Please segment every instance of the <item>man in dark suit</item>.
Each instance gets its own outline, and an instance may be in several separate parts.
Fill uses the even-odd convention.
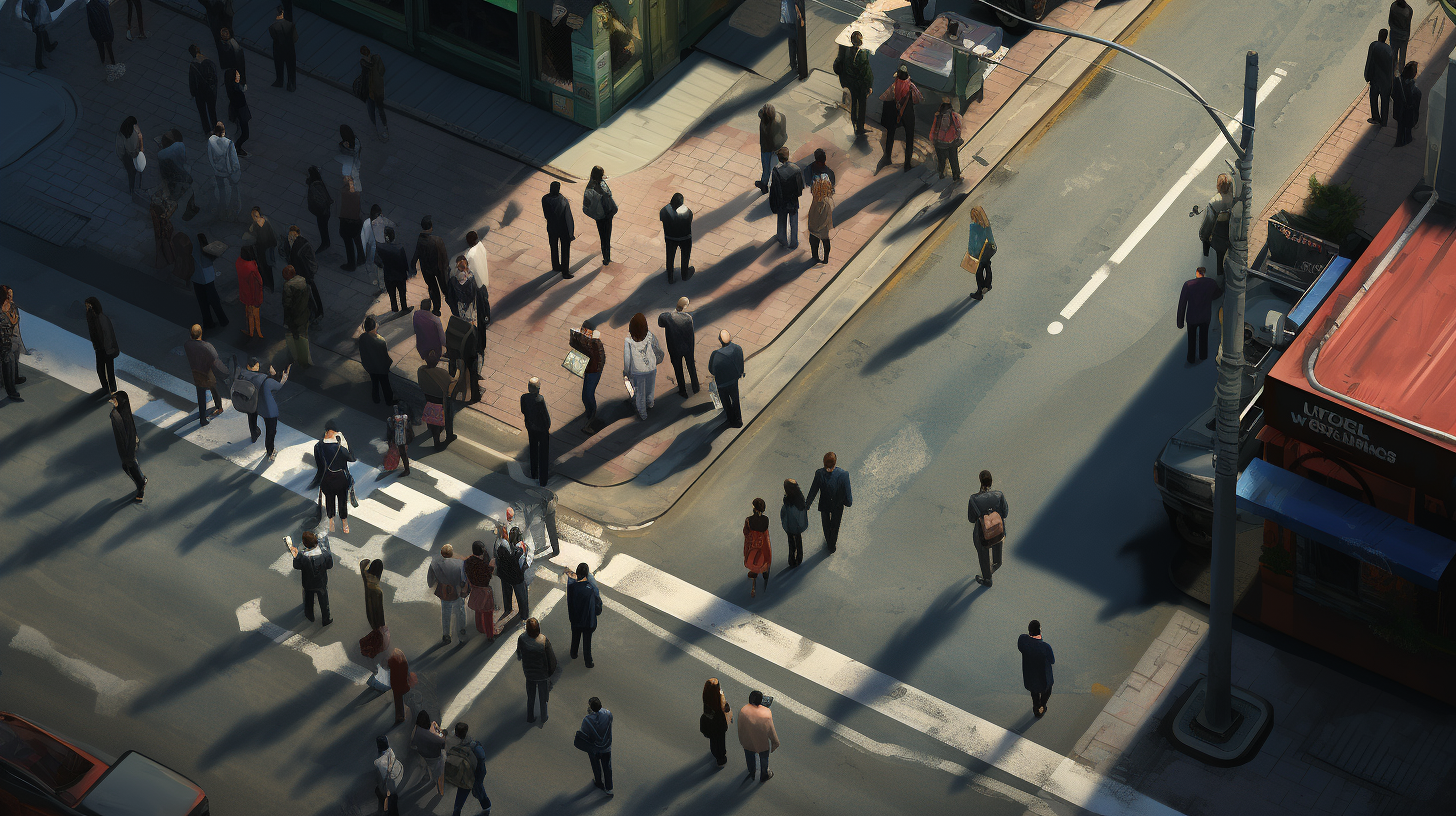
[[[671,198],[669,203],[660,210],[659,216],[663,225],[667,256],[666,263],[668,285],[674,284],[674,257],[680,250],[682,277],[684,282],[691,278],[694,271],[690,264],[692,244],[692,210],[685,206],[684,199],[681,193],[675,193]]]
[[[570,270],[570,245],[575,236],[574,221],[569,202],[560,191],[560,182],[554,180],[550,186],[550,192],[542,197],[543,214],[546,222],[548,240],[550,244],[553,271],[559,271],[565,280],[574,277]]]
[[[296,45],[298,38],[297,28],[290,18],[286,17],[284,7],[278,6],[275,20],[268,29],[272,44],[272,50],[275,69],[275,80],[272,87],[284,87],[286,70],[286,91],[294,91],[296,87]]]
[[[363,322],[364,333],[357,342],[362,365],[370,377],[372,402],[379,404],[382,392],[385,405],[394,405],[394,399],[389,377],[392,362],[386,342],[377,332],[377,322],[373,316],[367,316]]]
[[[578,656],[580,644],[584,649],[585,667],[592,668],[594,664],[592,659],[591,642],[602,607],[599,591],[594,579],[590,575],[588,565],[584,562],[579,564],[574,573],[566,571],[568,615],[572,631],[570,656],[573,660]]]
[[[245,51],[242,45],[233,36],[231,28],[223,27],[220,33],[220,43],[219,60],[225,78],[230,78],[233,70],[239,71],[241,78],[241,83],[245,88],[247,83],[247,75]]]
[[[1212,313],[1212,302],[1222,294],[1222,288],[1215,280],[1205,277],[1206,271],[1204,267],[1198,267],[1194,279],[1187,280],[1181,290],[1177,313],[1177,326],[1182,329],[1187,323],[1188,341],[1187,361],[1192,365],[1207,358],[1208,331]]]
[[[549,476],[549,437],[550,421],[549,412],[544,398],[540,393],[540,378],[532,377],[528,384],[528,393],[521,396],[520,403],[528,435],[529,461],[528,476],[537,480],[540,486],[546,487]]]
[[[708,363],[709,374],[714,378],[714,384],[721,399],[726,417],[726,426],[732,428],[742,427],[741,405],[739,399],[739,381],[744,375],[744,357],[741,347],[731,341],[731,334],[726,329],[719,332],[720,347],[711,354]]]
[[[290,551],[294,557],[293,568],[302,572],[303,601],[305,616],[310,622],[314,621],[314,599],[316,595],[323,618],[322,623],[325,627],[332,622],[327,591],[327,571],[333,567],[333,558],[326,539],[324,548],[319,549],[316,535],[312,530],[302,533],[303,552],[289,544]]]
[[[214,39],[214,43],[218,53],[222,53],[224,37],[221,32],[225,29],[231,29],[233,25],[234,7],[232,0],[198,0],[204,9],[208,27]]]
[[[421,232],[418,237],[414,255],[410,265],[418,269],[425,279],[433,314],[439,318],[442,292],[448,278],[448,255],[443,239],[432,232],[432,216],[426,215],[420,221]]]
[[[977,552],[981,573],[975,577],[977,582],[988,588],[992,586],[992,574],[1001,566],[1004,540],[1004,521],[1010,514],[1003,492],[992,489],[992,474],[987,469],[979,473],[980,490],[971,496],[968,503],[968,518],[973,530],[973,544]],[[981,519],[994,511],[1002,518],[1002,535],[993,541],[985,540],[982,530]]]
[[[1053,686],[1053,670],[1054,658],[1053,651],[1049,644],[1042,639],[1040,622],[1032,619],[1028,626],[1028,634],[1019,635],[1018,648],[1022,656],[1022,667],[1024,687],[1031,693],[1034,716],[1041,717],[1046,713],[1048,700]]]
[[[385,242],[376,244],[375,253],[382,270],[382,276],[390,298],[391,310],[400,315],[412,311],[407,301],[406,284],[409,274],[409,262],[404,248],[395,243],[396,234],[393,227],[386,227],[385,232]]]
[[[1378,40],[1370,44],[1364,71],[1364,79],[1369,83],[1370,91],[1371,117],[1367,122],[1381,126],[1387,125],[1391,94],[1394,82],[1395,64],[1394,52],[1387,42],[1388,29],[1381,29],[1378,33]]]
[[[850,479],[846,470],[836,468],[837,458],[832,451],[823,456],[824,469],[816,470],[806,502],[811,507],[817,494],[823,491],[819,506],[826,546],[829,553],[833,554],[837,548],[837,539],[844,509],[852,506],[852,497]]]
[[[692,393],[698,393],[700,389],[694,360],[695,342],[695,329],[692,316],[687,310],[690,301],[686,296],[678,299],[675,312],[664,312],[659,315],[658,323],[664,330],[668,353],[675,371],[680,396],[688,398],[687,381],[684,376],[684,362],[691,379]]]
[[[306,240],[302,238],[298,225],[290,225],[288,233],[288,263],[294,267],[296,273],[304,279],[307,284],[310,294],[313,318],[312,323],[316,326],[323,314],[321,296],[316,281],[318,266],[314,251]]]
[[[219,120],[217,113],[217,98],[218,72],[215,64],[209,60],[198,46],[190,45],[189,50],[193,60],[189,65],[189,94],[193,98],[203,125],[203,136],[205,140],[213,134],[214,127]]]

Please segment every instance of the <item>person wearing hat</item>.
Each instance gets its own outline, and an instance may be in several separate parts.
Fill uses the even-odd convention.
[[[439,318],[443,291],[448,275],[448,253],[443,240],[433,232],[433,224],[431,215],[424,215],[420,222],[421,233],[418,237],[414,255],[410,261],[410,267],[421,273],[427,286],[432,313]]]
[[[199,405],[199,417],[201,426],[205,426],[211,421],[206,406],[206,398],[208,391],[212,392],[215,407],[210,417],[215,417],[223,412],[220,389],[217,384],[217,375],[228,377],[228,371],[222,364],[215,348],[209,343],[201,339],[203,331],[202,326],[195,324],[190,328],[190,339],[184,342],[183,350],[190,367]]]
[[[210,330],[216,326],[226,327],[230,323],[223,310],[216,287],[216,275],[213,262],[226,251],[227,245],[219,241],[209,241],[205,234],[199,232],[193,248],[194,256],[194,269],[191,279],[192,288],[201,314],[202,330]],[[214,322],[213,315],[217,318]]]
[[[280,378],[272,365],[265,374],[261,369],[261,361],[256,357],[250,357],[245,370],[238,373],[238,377],[253,384],[256,390],[255,411],[248,414],[248,422],[251,438],[250,444],[256,443],[260,435],[258,424],[259,416],[263,419],[266,431],[265,448],[268,460],[276,459],[275,440],[280,411],[276,394],[287,381],[291,367],[285,368]]]
[[[892,153],[895,133],[898,127],[904,127],[904,171],[912,169],[912,156],[915,131],[915,106],[923,100],[922,91],[909,79],[908,66],[901,64],[890,87],[879,97],[882,102],[881,122],[886,128],[884,151],[879,168],[892,164]]]

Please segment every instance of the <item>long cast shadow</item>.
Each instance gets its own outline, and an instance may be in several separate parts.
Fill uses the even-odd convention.
[[[927,317],[902,331],[894,340],[884,346],[861,367],[861,375],[874,375],[889,364],[909,355],[940,337],[945,332],[954,327],[954,322],[980,302],[968,296],[944,308],[940,313]]]

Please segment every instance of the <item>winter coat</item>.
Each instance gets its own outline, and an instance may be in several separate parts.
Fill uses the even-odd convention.
[[[1213,301],[1221,294],[1221,288],[1216,280],[1206,277],[1196,277],[1184,283],[1181,291],[1177,312],[1177,326],[1182,329],[1185,324],[1207,324],[1211,321]]]
[[[1219,251],[1226,251],[1232,246],[1229,236],[1234,198],[1232,193],[1218,193],[1211,198],[1205,210],[1199,231],[1199,239]]]
[[[782,526],[786,533],[791,535],[803,533],[808,527],[808,505],[801,509],[796,507],[785,497],[780,516]]]
[[[603,181],[598,189],[588,185],[583,194],[583,202],[582,209],[583,213],[597,221],[601,221],[610,218],[618,211],[618,207],[607,184]]]
[[[114,407],[109,415],[119,455],[123,465],[136,460],[137,442],[137,434],[134,419],[130,412],[122,412],[120,408]]]
[[[1054,681],[1053,674],[1054,654],[1049,644],[1043,640],[1023,633],[1018,639],[1018,649],[1022,656],[1022,667],[1024,688],[1029,691],[1042,692],[1051,689]]]
[[[235,267],[237,275],[239,299],[243,306],[260,307],[263,302],[263,288],[261,276],[256,261],[247,261],[240,258],[235,261]]]
[[[523,632],[517,639],[517,657],[521,662],[524,675],[528,681],[546,681],[555,673],[557,666],[557,659],[549,639],[543,634],[535,638],[531,638]]]
[[[409,276],[409,262],[403,247],[392,243],[380,243],[375,245],[375,254],[383,271],[384,280],[388,283],[403,284]]]
[[[799,200],[804,189],[803,173],[799,166],[792,162],[783,162],[773,169],[770,179],[769,198],[770,210],[775,213],[787,212],[797,213],[799,206]]]
[[[215,385],[217,375],[227,376],[228,372],[223,366],[214,346],[206,341],[198,339],[189,339],[183,343],[183,350],[193,377],[194,384],[200,387],[211,387]]]
[[[548,193],[542,197],[543,213],[549,237],[575,238],[574,218],[568,200],[561,193]]]
[[[315,444],[313,452],[320,485],[326,493],[341,494],[352,485],[353,480],[348,468],[348,463],[355,461],[354,455],[342,441],[341,437],[336,436],[332,439],[322,439]]]
[[[313,249],[301,235],[297,240],[289,242],[287,246],[288,264],[294,266],[295,272],[307,282],[312,280],[318,269],[317,261]]]
[[[215,99],[218,82],[218,72],[215,65],[211,60],[205,58],[200,61],[195,60],[189,64],[189,93],[195,99]]]
[[[833,209],[835,201],[833,183],[826,177],[819,177],[814,183],[812,190],[812,199],[807,218],[807,230],[810,235],[826,241],[830,239],[833,226]]]
[[[283,284],[282,300],[285,326],[290,333],[299,336],[306,334],[312,315],[309,290],[305,279],[300,275],[296,275]]]
[[[597,616],[601,607],[599,589],[592,578],[578,579],[568,576],[567,585],[567,604],[570,623],[573,629],[594,630],[597,626]]]
[[[663,226],[665,239],[673,241],[692,241],[692,222],[693,214],[691,209],[685,206],[674,208],[669,203],[660,210],[659,216]]]
[[[1388,20],[1389,26],[1389,38],[1391,43],[1395,44],[1408,43],[1413,15],[1413,8],[1408,4],[1392,3],[1389,10]]]
[[[870,64],[869,53],[865,48],[853,49],[853,54],[846,54],[844,62],[840,75],[842,84],[855,96],[866,96],[872,91],[874,84],[874,74]]]
[[[88,330],[94,351],[101,355],[111,358],[118,356],[119,349],[113,325],[108,315],[97,311],[92,311],[87,314]]]
[[[293,560],[293,568],[302,572],[302,588],[306,590],[323,590],[327,588],[328,571],[333,565],[333,557],[328,545],[328,537],[323,537],[318,541],[318,546],[310,550],[300,550]]]
[[[321,178],[315,178],[309,182],[307,190],[306,205],[309,212],[316,216],[325,215],[329,213],[333,203],[333,199]]]
[[[221,42],[219,57],[219,62],[222,69],[224,82],[230,82],[232,71],[236,70],[242,75],[242,82],[246,83],[246,62],[245,49],[235,37]]]
[[[412,321],[416,342],[417,353],[423,358],[430,354],[442,354],[445,346],[445,332],[440,318],[431,313],[421,309],[414,312]]]
[[[109,4],[104,0],[89,0],[86,4],[86,12],[88,28],[93,39],[99,43],[108,43],[114,41],[114,31]],[[40,0],[43,4],[45,0]]]
[[[772,561],[771,546],[768,533],[769,521],[768,516],[758,515],[746,517],[743,527],[744,542],[743,546],[744,566],[751,574],[763,574],[768,572]]]
[[[384,603],[382,590],[378,578],[368,573],[365,565],[361,563],[361,572],[364,588],[364,596],[366,619],[371,631],[385,626]]]
[[[1372,90],[1386,95],[1390,95],[1394,81],[1394,54],[1389,44],[1377,40],[1369,45],[1364,72],[1364,80],[1370,84]]]
[[[548,433],[550,428],[550,417],[548,407],[543,396],[538,394],[527,393],[521,396],[520,404],[527,432],[542,433]]]
[[[787,140],[787,123],[786,114],[781,111],[775,111],[773,118],[766,123],[760,115],[759,123],[760,153],[773,153],[786,144]]]
[[[240,83],[229,80],[224,83],[224,87],[228,101],[228,120],[240,124],[251,121],[251,115],[245,94]]]
[[[685,311],[662,312],[658,319],[658,326],[664,329],[664,337],[669,353],[677,356],[693,354],[695,342],[695,329],[692,314]]]
[[[362,366],[368,373],[378,376],[387,375],[392,365],[392,361],[385,340],[375,332],[368,332],[361,336],[357,342]]]
[[[132,132],[129,136],[122,136],[118,133],[115,140],[115,147],[118,158],[131,163],[137,154],[144,149],[141,140],[138,127],[134,126]]]
[[[612,728],[613,716],[610,710],[603,708],[597,711],[591,712],[584,717],[580,730],[593,745],[588,753],[597,754],[611,753],[612,745]]]
[[[1402,79],[1395,86],[1393,97],[1393,114],[1397,125],[1409,129],[1415,127],[1419,120],[1421,98],[1422,94],[1414,79]]]

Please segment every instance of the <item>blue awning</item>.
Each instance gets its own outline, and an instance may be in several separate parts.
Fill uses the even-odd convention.
[[[1313,283],[1287,315],[1286,319],[1300,330],[1352,266],[1352,259],[1341,256],[1334,257],[1326,268]]]
[[[1442,576],[1456,555],[1456,542],[1399,519],[1371,506],[1257,458],[1244,471],[1238,480],[1238,507],[1274,521],[1293,532],[1375,565],[1426,588],[1437,590]]]

